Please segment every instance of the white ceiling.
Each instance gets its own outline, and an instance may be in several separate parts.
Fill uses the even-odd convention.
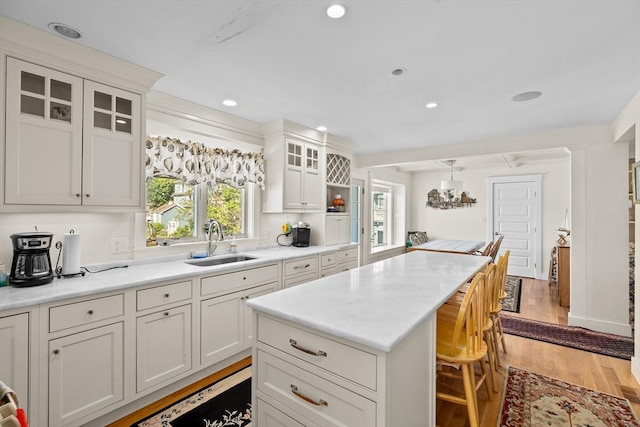
[[[640,0],[538,0],[504,1],[461,0],[385,1],[344,0],[349,12],[342,20],[331,20],[323,11],[333,1],[113,0],[0,0],[0,13],[47,31],[50,22],[61,22],[76,28],[84,35],[78,42],[164,74],[153,89],[262,123],[283,117],[310,127],[326,125],[330,132],[357,144],[356,154],[416,148],[566,127],[610,123],[640,89]],[[543,91],[541,98],[516,104],[509,99],[517,93],[535,90]],[[239,102],[236,107],[222,106],[222,100],[231,98]],[[511,153],[517,164],[531,153]],[[405,67],[406,75],[392,76],[392,70]],[[440,103],[437,109],[424,108],[429,100]],[[424,169],[425,165],[407,165],[404,170]],[[491,161],[510,163],[499,155]]]

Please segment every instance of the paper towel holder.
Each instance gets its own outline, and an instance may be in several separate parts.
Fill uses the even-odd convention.
[[[78,273],[64,274],[62,273],[63,269],[60,263],[60,258],[63,249],[63,245],[62,241],[57,241],[55,246],[59,251],[56,263],[55,273],[57,278],[66,277],[71,277],[79,275],[85,276],[86,272],[84,271],[76,272]],[[74,234],[75,232],[72,228],[69,233]]]

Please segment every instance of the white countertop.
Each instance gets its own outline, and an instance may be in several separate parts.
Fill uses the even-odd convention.
[[[157,283],[170,280],[191,279],[192,277],[218,273],[241,268],[251,268],[277,261],[330,252],[354,246],[349,245],[298,247],[273,247],[257,250],[243,251],[239,254],[257,257],[252,260],[207,267],[201,267],[188,264],[184,261],[190,261],[185,257],[173,257],[162,261],[144,260],[116,263],[116,265],[128,265],[128,268],[118,268],[97,273],[88,273],[84,276],[56,278],[49,284],[30,287],[15,287],[9,286],[0,288],[0,311],[37,305],[65,299],[90,295],[99,293]],[[231,255],[227,253],[214,255],[222,257]]]
[[[455,292],[460,285],[468,281],[490,261],[489,257],[421,251],[414,251],[352,270],[249,300],[247,304],[256,310],[385,352],[389,352],[430,316]]]

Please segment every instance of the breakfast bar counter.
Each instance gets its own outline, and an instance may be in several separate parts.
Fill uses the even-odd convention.
[[[254,412],[259,425],[263,425],[262,419],[291,419],[303,425],[419,426],[435,425],[435,312],[460,286],[468,281],[489,262],[489,257],[420,251],[415,251],[302,285],[259,297],[246,302],[254,311]]]

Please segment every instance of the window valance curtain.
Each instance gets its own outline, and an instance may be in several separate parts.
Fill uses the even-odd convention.
[[[183,142],[175,138],[153,137],[146,137],[146,163],[145,168],[147,180],[156,177],[170,177],[178,179],[190,185],[205,183],[214,186],[219,183],[224,183],[237,188],[245,188],[248,183],[255,183],[261,190],[265,188],[264,162],[263,153],[243,152],[236,150],[225,150],[217,148],[210,148],[201,143]]]

